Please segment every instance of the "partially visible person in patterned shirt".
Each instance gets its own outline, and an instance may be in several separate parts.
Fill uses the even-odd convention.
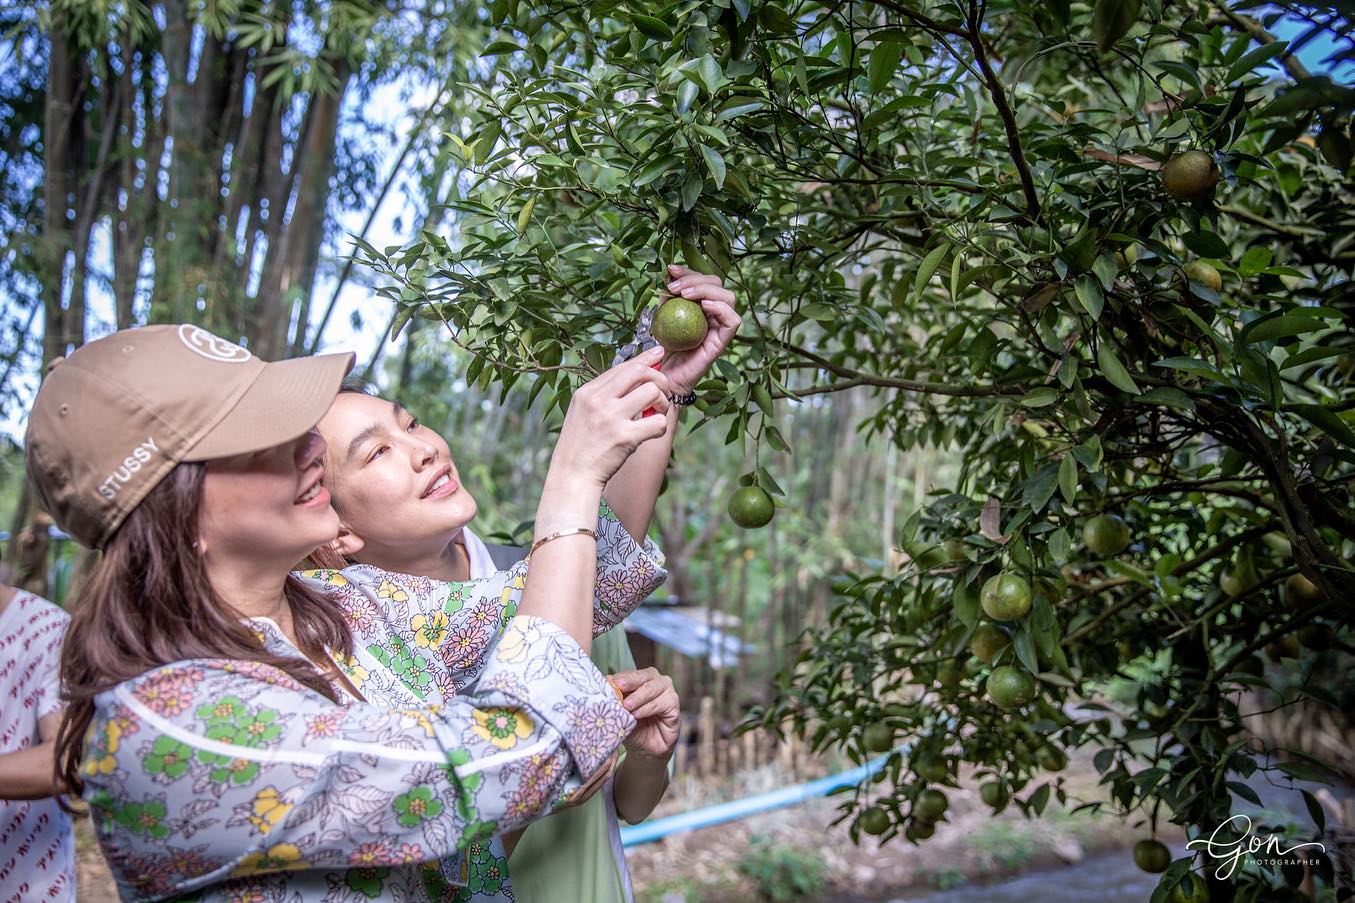
[[[54,796],[58,791],[54,767],[55,742],[62,710],[59,688],[60,649],[70,617],[59,606],[29,592],[0,583],[0,903],[27,901],[74,901],[76,873],[71,819]]]
[[[125,330],[84,345],[49,371],[30,414],[25,446],[28,472],[43,504],[78,542],[105,552],[80,591],[62,651],[61,681],[69,703],[58,738],[59,776],[90,805],[95,832],[124,898],[275,901],[460,900],[501,879],[500,869],[467,856],[471,845],[585,798],[605,780],[635,722],[588,656],[594,631],[614,625],[666,576],[657,550],[641,548],[601,505],[602,488],[640,445],[661,435],[668,403],[661,349],[610,369],[573,393],[537,510],[531,576],[524,567],[456,586],[388,573],[361,585],[329,575],[304,583],[288,571],[310,550],[335,538],[339,523],[322,483],[324,441],[311,427],[332,401],[353,356],[333,355],[267,364],[240,347],[188,324]],[[501,622],[497,643],[471,663],[479,679],[448,698],[435,685],[415,649],[461,604]],[[624,573],[596,607],[597,567],[602,548]]]

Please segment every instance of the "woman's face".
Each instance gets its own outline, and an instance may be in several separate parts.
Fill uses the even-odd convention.
[[[445,547],[476,514],[476,501],[461,484],[446,441],[434,431],[420,424],[403,406],[375,397],[354,393],[341,393],[317,426],[328,444],[325,479],[341,512],[342,530],[339,545],[341,553],[371,562],[398,561]]]
[[[262,451],[208,461],[203,482],[199,540],[204,554],[219,561],[254,561],[262,568],[274,563],[287,569],[317,546],[332,541],[338,533],[339,519],[331,504],[329,492],[323,487],[325,442],[314,429],[295,440]]]

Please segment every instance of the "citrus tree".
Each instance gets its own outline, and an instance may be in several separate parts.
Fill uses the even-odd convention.
[[[674,260],[723,275],[743,297],[745,329],[701,389],[700,422],[757,451],[745,480],[790,503],[760,461],[794,452],[776,425],[786,407],[858,385],[878,388],[879,404],[858,428],[905,451],[929,443],[951,450],[961,473],[901,527],[907,567],[840,581],[837,607],[760,721],[864,756],[893,749],[884,782],[863,787],[843,805],[856,830],[925,841],[944,814],[960,763],[978,768],[987,804],[1036,814],[1067,795],[1059,776],[1070,748],[1092,748],[1113,808],[1142,820],[1147,836],[1168,820],[1207,836],[1227,820],[1258,770],[1316,778],[1313,762],[1259,757],[1245,746],[1240,691],[1269,686],[1267,663],[1322,648],[1351,651],[1355,373],[1351,117],[1355,90],[1304,66],[1271,31],[1282,16],[1327,45],[1335,73],[1351,59],[1349,8],[1125,0],[866,0],[852,3],[586,0],[568,5],[494,0],[479,83],[481,111],[455,141],[463,163],[456,233],[361,255],[388,278],[401,315],[436,319],[474,356],[469,381],[519,383],[563,409],[577,380],[607,365]],[[1223,881],[1201,860],[1177,859],[1148,839],[1135,858],[1164,877],[1154,900],[1281,899],[1304,871],[1253,862]],[[1132,696],[1118,708],[1089,702],[1109,680],[1132,677]]]

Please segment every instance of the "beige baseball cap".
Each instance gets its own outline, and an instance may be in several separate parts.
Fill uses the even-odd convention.
[[[25,447],[27,470],[43,502],[59,526],[84,545],[101,549],[131,511],[179,462],[207,460],[265,449],[299,437],[317,423],[331,404],[355,357],[349,352],[265,363],[246,349],[192,324],[149,326],[124,330],[86,344],[50,366],[29,415]]]

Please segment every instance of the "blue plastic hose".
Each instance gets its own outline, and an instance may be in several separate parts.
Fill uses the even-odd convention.
[[[656,841],[668,836],[704,828],[798,804],[826,795],[839,788],[856,785],[868,779],[882,769],[893,753],[891,751],[856,768],[809,782],[642,823],[638,825],[621,827],[620,832],[624,847],[632,847]],[[909,748],[905,746],[893,751],[906,754]]]

